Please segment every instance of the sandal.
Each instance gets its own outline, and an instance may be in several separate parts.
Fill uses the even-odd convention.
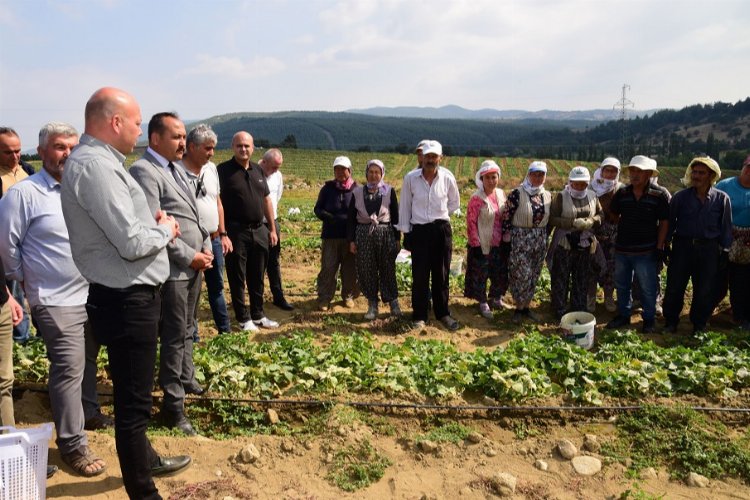
[[[87,446],[84,445],[69,453],[61,455],[62,460],[77,473],[85,477],[92,477],[103,473],[106,469],[106,465],[103,460],[95,455]],[[93,470],[89,470],[92,466],[97,468]]]

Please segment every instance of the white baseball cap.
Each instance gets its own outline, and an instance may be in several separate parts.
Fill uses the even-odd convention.
[[[645,171],[650,171],[657,172],[657,162],[649,157],[642,155],[637,155],[632,157],[629,163],[629,167],[635,167]]]
[[[616,168],[618,171],[621,169],[621,165],[620,161],[616,158],[612,157],[607,157],[600,163],[600,167],[603,168],[607,166],[611,166]]]
[[[340,166],[342,166],[348,168],[351,172],[352,165],[351,160],[346,156],[337,156],[333,162],[333,167]]]
[[[590,173],[586,167],[580,166],[576,166],[570,171],[568,180],[573,182],[580,181],[590,182]]]
[[[442,156],[442,145],[438,141],[430,140],[423,146],[422,151],[425,156],[428,154],[437,154],[438,156]]]

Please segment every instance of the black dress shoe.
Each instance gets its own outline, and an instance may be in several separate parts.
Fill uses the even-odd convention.
[[[47,465],[46,473],[46,477],[49,479],[50,478],[59,470],[58,466],[54,465]]]
[[[184,388],[186,394],[190,394],[197,395],[199,396],[204,394],[205,393],[205,389],[203,387],[196,383],[196,384],[191,385]]]
[[[621,327],[630,325],[631,321],[631,318],[618,315],[606,325],[606,329],[616,329]]]
[[[294,310],[294,306],[287,302],[286,299],[283,298],[279,300],[274,300],[273,303],[275,306],[281,309],[286,311],[290,311]]]
[[[175,412],[162,411],[164,425],[169,428],[175,428],[181,431],[187,436],[196,436],[197,434],[191,423],[184,413],[182,412],[175,413]]]
[[[162,476],[175,474],[190,465],[192,460],[190,456],[184,455],[172,457],[159,457],[155,465],[151,465],[151,470],[152,476]]]
[[[93,416],[85,421],[84,428],[85,430],[89,430],[91,431],[104,429],[109,428],[114,426],[114,419],[101,413],[98,413]]]

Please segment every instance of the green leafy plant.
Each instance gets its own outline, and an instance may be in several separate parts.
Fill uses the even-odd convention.
[[[357,444],[347,446],[335,452],[329,471],[326,477],[333,484],[345,491],[352,492],[366,487],[380,480],[383,476],[387,467],[391,465],[391,461],[386,457],[381,455],[368,441],[363,441]]]

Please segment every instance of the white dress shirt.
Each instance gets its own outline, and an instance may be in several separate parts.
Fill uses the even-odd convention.
[[[430,185],[424,177],[422,169],[414,170],[406,174],[404,178],[401,195],[399,214],[399,229],[405,233],[411,232],[412,226],[416,224],[427,224],[439,220],[449,221],[451,213],[455,212],[460,207],[460,200],[458,188],[453,174],[446,168],[438,166],[436,176]]]

